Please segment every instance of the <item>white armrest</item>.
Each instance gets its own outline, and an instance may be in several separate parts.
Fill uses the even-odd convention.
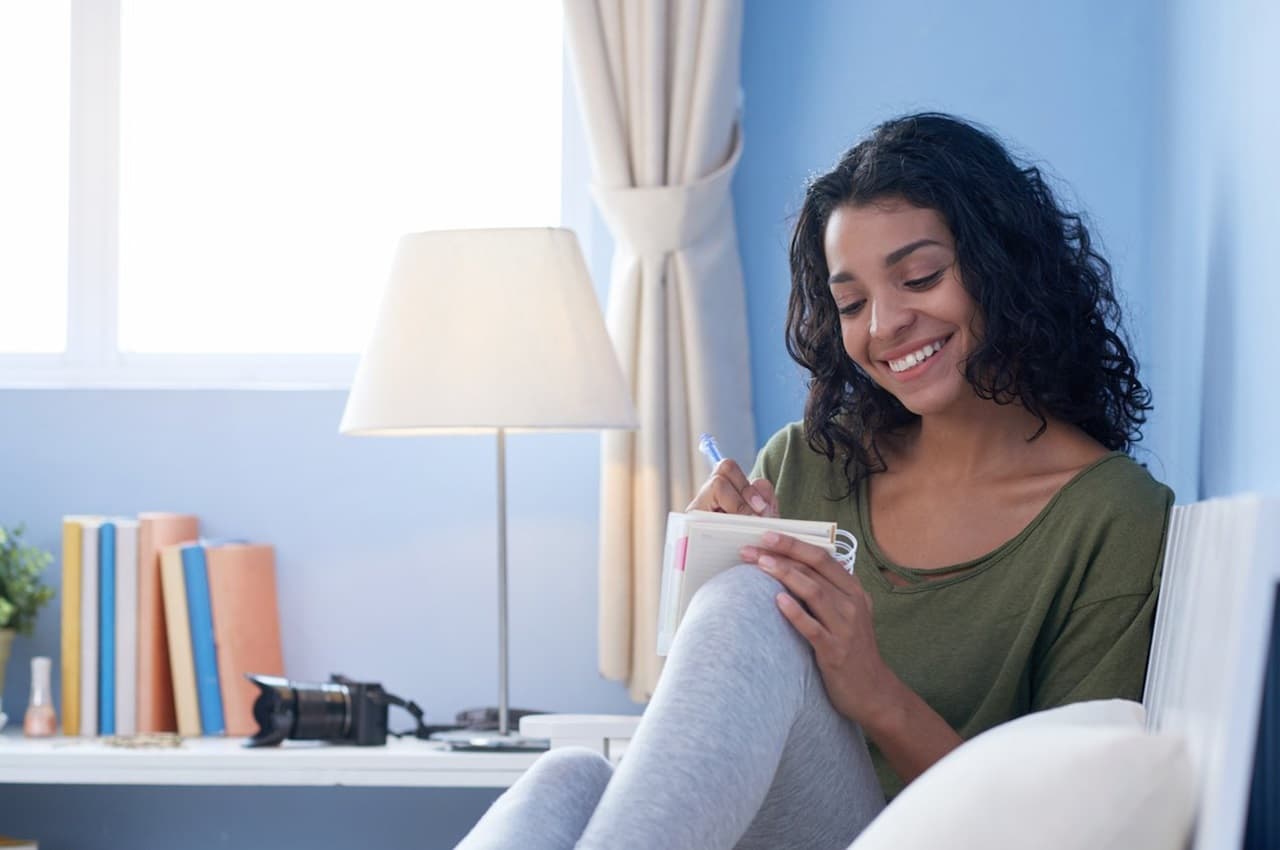
[[[637,715],[594,715],[548,714],[524,716],[520,722],[520,732],[523,736],[549,739],[551,749],[567,746],[583,746],[600,753],[606,758],[614,762],[620,759],[641,718]]]

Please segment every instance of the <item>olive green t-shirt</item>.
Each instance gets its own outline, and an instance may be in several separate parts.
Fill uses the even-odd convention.
[[[834,521],[859,540],[854,572],[872,599],[879,651],[888,665],[965,739],[1025,713],[1083,700],[1107,698],[1141,699],[1152,632],[1166,526],[1174,493],[1123,453],[1109,453],[1074,476],[1018,535],[982,557],[938,570],[918,571],[895,564],[879,550],[871,529],[865,477],[850,496],[841,461],[830,461],[807,444],[800,423],[792,423],[773,436],[758,457],[752,476],[772,481],[782,517]],[[903,785],[873,743],[870,752],[886,797],[894,797]],[[903,587],[889,583],[882,571],[890,571],[908,582]]]

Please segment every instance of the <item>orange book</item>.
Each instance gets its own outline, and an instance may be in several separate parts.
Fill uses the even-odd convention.
[[[225,544],[206,546],[206,564],[220,687],[227,736],[250,736],[258,730],[251,710],[260,690],[243,676],[246,672],[284,676],[273,546],[257,544]]]
[[[139,565],[138,590],[137,729],[139,733],[177,731],[177,726],[169,649],[166,628],[164,601],[161,586],[160,552],[164,547],[196,539],[198,535],[198,520],[195,516],[169,513],[141,513],[139,517],[138,548]]]

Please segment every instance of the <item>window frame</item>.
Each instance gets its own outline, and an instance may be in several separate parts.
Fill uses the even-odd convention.
[[[118,271],[121,0],[70,0],[71,65],[67,280],[67,349],[58,353],[0,353],[0,388],[255,389],[349,389],[359,362],[359,354],[149,354],[118,350]],[[595,229],[589,201],[586,157],[565,155],[569,149],[583,147],[567,62],[562,80],[561,219],[578,218],[588,231]],[[386,270],[374,267],[369,274],[375,278]],[[580,135],[573,141],[566,136],[572,130]]]

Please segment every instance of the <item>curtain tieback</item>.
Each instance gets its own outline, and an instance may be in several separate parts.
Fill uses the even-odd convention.
[[[616,241],[634,255],[640,257],[657,257],[690,247],[706,237],[715,226],[731,214],[731,180],[742,151],[742,137],[739,129],[735,127],[733,151],[725,163],[711,174],[687,184],[670,186],[608,188],[593,186],[592,193]]]

